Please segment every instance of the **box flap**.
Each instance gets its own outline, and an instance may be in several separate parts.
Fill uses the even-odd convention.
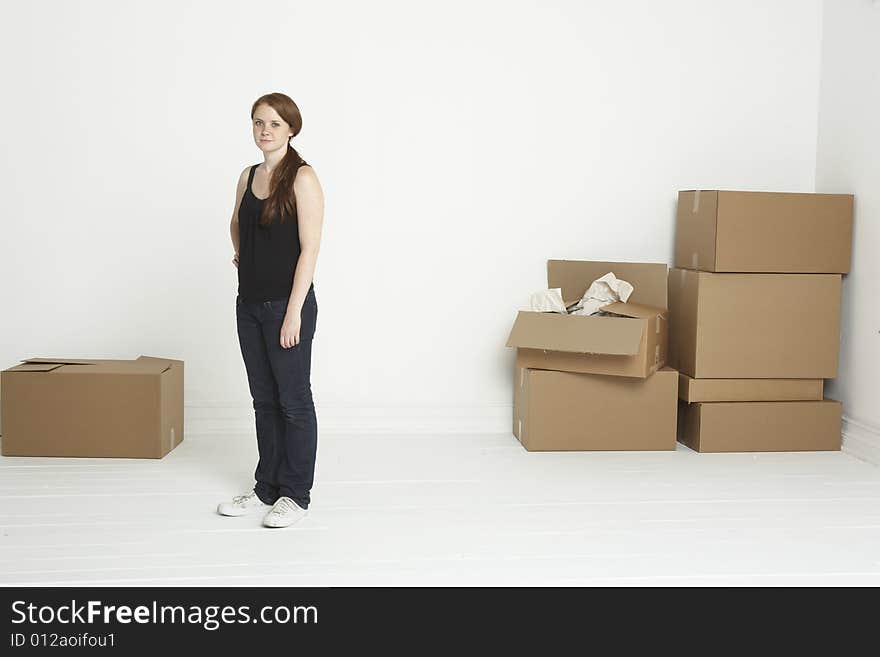
[[[629,303],[617,302],[599,309],[605,312],[609,312],[632,318],[638,318],[649,319],[659,315],[664,315],[667,310],[633,303]]]
[[[95,359],[33,358],[25,360],[19,365],[10,369],[14,371],[52,371],[57,369],[66,374],[156,374],[164,372],[172,367],[173,361],[165,359],[149,358],[135,360],[125,359]]]
[[[42,363],[65,364],[94,364],[98,361],[93,360],[79,359],[51,358],[30,358],[21,361],[25,363]]]
[[[614,273],[616,277],[633,284],[634,290],[628,301],[644,305],[667,309],[667,284],[668,268],[665,263],[610,262],[567,260],[548,260],[547,265],[548,288],[562,288],[562,299],[580,299],[593,281],[610,272]]]
[[[506,346],[581,353],[594,353],[614,355],[634,355],[639,353],[644,324],[642,320],[625,318],[565,315],[557,313],[544,313],[528,311],[519,311],[509,336]]]
[[[108,372],[119,373],[148,374],[158,374],[170,369],[171,363],[157,359],[154,360],[149,360],[120,361],[104,370]]]
[[[61,363],[22,363],[4,371],[27,372],[45,372],[54,370],[63,366]]]
[[[173,364],[178,361],[173,359],[154,357],[140,355],[136,361],[138,363],[145,363],[155,368],[155,371],[160,372],[164,372],[172,368]]]
[[[141,355],[135,360],[140,361],[159,361],[167,363],[171,363],[175,361],[173,359]]]

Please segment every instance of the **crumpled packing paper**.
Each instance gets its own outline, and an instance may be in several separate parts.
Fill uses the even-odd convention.
[[[579,302],[570,310],[570,314],[583,315],[591,315],[596,313],[602,308],[616,302],[626,302],[635,289],[629,282],[616,278],[613,273],[609,272],[592,283]]]
[[[530,310],[538,312],[556,312],[565,314],[584,315],[592,315],[598,313],[601,308],[616,302],[626,302],[635,289],[629,282],[616,278],[612,271],[592,282],[580,301],[566,309],[561,294],[561,288],[543,290],[533,293],[530,298]]]
[[[531,311],[540,312],[556,312],[565,314],[567,312],[564,303],[561,293],[561,288],[552,288],[538,291],[532,294],[529,301],[529,306]]]

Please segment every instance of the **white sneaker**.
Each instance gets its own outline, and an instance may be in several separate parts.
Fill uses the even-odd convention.
[[[251,490],[241,495],[234,496],[231,502],[223,502],[218,505],[217,512],[222,515],[229,516],[240,516],[268,510],[273,506],[264,503],[259,499],[254,490]]]
[[[302,519],[308,514],[307,510],[302,508],[293,500],[286,496],[280,496],[270,510],[265,516],[263,520],[263,525],[267,527],[286,527],[291,525]]]

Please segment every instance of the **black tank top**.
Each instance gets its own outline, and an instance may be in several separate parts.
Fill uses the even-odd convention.
[[[259,219],[265,199],[260,199],[253,194],[252,183],[257,163],[250,168],[246,190],[242,198],[238,212],[239,232],[238,296],[244,301],[251,302],[290,298],[294,274],[301,249],[296,211],[283,222],[277,213],[271,224],[265,227],[259,225]],[[314,284],[309,287],[312,293]]]

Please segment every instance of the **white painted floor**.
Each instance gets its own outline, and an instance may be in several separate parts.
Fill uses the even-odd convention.
[[[285,529],[262,528],[259,516],[232,518],[216,515],[217,502],[250,488],[256,460],[254,435],[190,436],[164,460],[0,457],[0,585],[530,585],[880,585],[880,468],[840,452],[728,454],[698,454],[680,445],[676,452],[615,452],[527,453],[512,435],[320,435],[316,478],[310,514],[301,524]]]

